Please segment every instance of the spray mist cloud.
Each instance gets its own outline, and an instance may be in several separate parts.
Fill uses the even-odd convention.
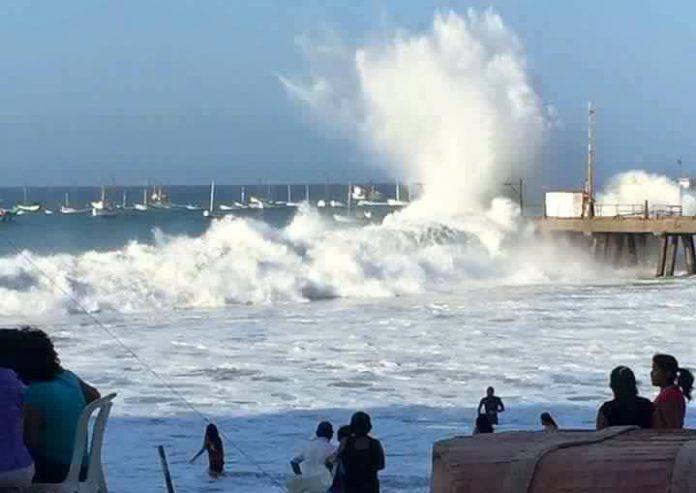
[[[399,34],[383,42],[360,47],[352,51],[335,44],[329,49],[320,49],[304,40],[302,44],[310,66],[310,76],[302,80],[280,77],[289,96],[306,106],[315,117],[352,136],[381,159],[396,176],[422,183],[424,192],[416,208],[429,215],[448,215],[485,208],[507,179],[522,176],[533,163],[536,151],[543,139],[547,123],[546,112],[527,75],[526,62],[520,42],[493,11],[480,13],[470,10],[465,15],[437,13],[428,32],[417,34]]]

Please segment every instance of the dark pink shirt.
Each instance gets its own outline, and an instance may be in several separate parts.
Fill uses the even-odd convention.
[[[671,386],[663,389],[654,401],[653,428],[662,429],[678,429],[683,428],[686,409],[686,405],[685,398],[681,390],[676,386]]]

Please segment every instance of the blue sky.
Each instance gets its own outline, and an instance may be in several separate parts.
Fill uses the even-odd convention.
[[[172,184],[219,182],[292,182],[383,178],[354,143],[317,130],[287,97],[275,74],[302,72],[302,56],[294,41],[297,35],[328,28],[355,44],[386,28],[402,27],[414,31],[428,29],[435,9],[494,8],[525,43],[532,80],[545,102],[558,108],[561,125],[553,134],[542,160],[550,185],[577,185],[581,179],[585,148],[585,104],[591,97],[598,107],[598,139],[599,181],[620,170],[638,167],[676,175],[676,159],[681,157],[685,169],[696,175],[696,97],[696,4],[684,1],[625,0],[572,2],[553,0],[456,1],[296,0],[208,0],[34,1],[0,2],[0,166],[4,185],[45,184],[143,183],[154,180]]]

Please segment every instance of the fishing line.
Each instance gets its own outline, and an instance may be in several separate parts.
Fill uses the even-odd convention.
[[[88,317],[123,349],[128,354],[137,361],[149,372],[154,376],[178,399],[189,409],[206,423],[212,423],[211,419],[199,410],[159,373],[146,362],[132,349],[124,342],[112,331],[108,328],[92,313],[70,292],[66,290],[34,262],[32,258],[23,251],[18,248],[11,239],[5,236],[4,239],[16,254],[22,258],[53,286],[73,301],[80,311]],[[248,454],[225,434],[221,428],[220,432],[229,444],[243,456],[249,463],[253,465],[278,488],[285,491],[285,488],[268,472]]]

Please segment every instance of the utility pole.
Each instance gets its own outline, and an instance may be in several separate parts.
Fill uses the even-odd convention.
[[[505,186],[509,187],[512,191],[518,195],[518,202],[520,209],[520,215],[523,216],[524,208],[524,183],[522,177],[518,181],[517,187],[516,185],[509,181],[504,183]]]
[[[584,217],[589,218],[594,217],[594,196],[593,198],[594,184],[593,172],[594,160],[593,129],[594,125],[595,111],[591,102],[588,102],[588,144],[587,167],[587,173],[585,185],[585,202],[583,210]]]

